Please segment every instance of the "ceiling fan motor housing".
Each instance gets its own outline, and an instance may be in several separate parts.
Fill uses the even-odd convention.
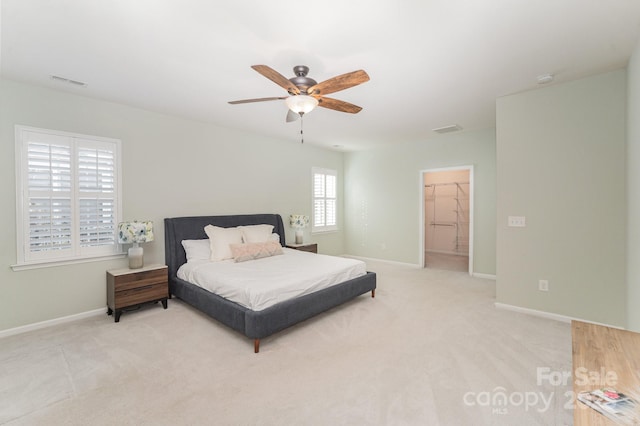
[[[299,65],[293,68],[294,74],[297,76],[288,80],[292,83],[297,87],[298,87],[303,94],[307,94],[307,88],[317,85],[317,82],[313,79],[306,77],[308,73],[309,69],[307,66]]]

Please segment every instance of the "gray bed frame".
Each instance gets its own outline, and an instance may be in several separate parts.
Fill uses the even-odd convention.
[[[285,230],[281,216],[277,214],[254,214],[250,215],[208,216],[165,218],[165,257],[169,275],[169,294],[177,297],[213,318],[254,340],[254,352],[258,354],[261,339],[332,308],[370,291],[375,298],[376,274],[372,272],[319,291],[277,304],[261,311],[254,311],[228,300],[177,277],[177,269],[186,262],[186,255],[181,242],[187,239],[206,239],[205,226],[233,227],[243,225],[269,224],[274,226],[273,232],[279,235],[281,244],[285,246]]]

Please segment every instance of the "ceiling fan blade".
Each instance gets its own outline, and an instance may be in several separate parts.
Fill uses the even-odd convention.
[[[318,105],[322,107],[342,112],[350,113],[355,114],[361,111],[363,109],[356,105],[343,101],[324,97],[320,97],[322,98],[318,98],[319,103]]]
[[[271,68],[271,67],[264,65],[253,65],[251,68],[280,86],[286,90],[291,94],[295,94],[296,95],[300,93],[300,90],[284,76]]]
[[[299,114],[294,112],[289,109],[287,113],[286,120],[287,123],[295,121],[300,117]]]
[[[239,104],[248,103],[259,102],[277,100],[282,100],[288,98],[286,97],[269,97],[265,98],[260,98],[232,101],[227,102],[230,104]]]
[[[307,91],[308,95],[322,96],[349,88],[363,83],[369,81],[369,75],[363,70],[359,70],[334,77],[310,87]]]

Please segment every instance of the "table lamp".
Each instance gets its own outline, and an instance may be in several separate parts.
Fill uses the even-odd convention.
[[[297,214],[293,214],[289,216],[290,222],[290,226],[295,229],[295,244],[303,244],[303,229],[308,226],[309,222],[309,217],[305,215]]]
[[[121,222],[118,226],[118,242],[121,244],[133,244],[133,246],[128,249],[129,269],[137,269],[142,268],[144,264],[143,257],[143,248],[138,244],[142,243],[154,241],[153,226],[153,221],[133,221],[131,222]]]

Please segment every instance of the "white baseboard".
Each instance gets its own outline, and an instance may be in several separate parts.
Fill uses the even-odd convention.
[[[0,331],[0,338],[7,337],[27,332],[49,327],[56,325],[70,322],[85,318],[106,314],[106,307],[102,308],[77,314],[40,322],[18,327]]]
[[[495,282],[496,278],[496,275],[490,274],[478,273],[474,272],[472,275],[473,277],[487,279],[494,280]]]
[[[371,261],[384,263],[401,266],[407,267],[418,268],[422,267],[418,264],[408,263],[383,259],[375,258],[361,257],[363,256],[348,255],[344,254],[343,257],[358,259],[364,261]],[[496,280],[496,275],[480,273],[475,273],[475,272],[471,274],[473,277],[494,280]]]
[[[517,312],[540,317],[554,320],[566,323],[570,323],[574,320],[598,325],[619,329],[625,329],[619,326],[595,322],[593,321],[567,316],[543,311],[506,304],[495,302],[494,304],[496,308]]]
[[[348,255],[344,254],[346,255],[342,255],[342,257],[352,258],[361,260],[366,262],[367,261],[379,262],[384,263],[401,266],[407,267],[420,268],[419,264],[408,263],[376,258],[371,258],[359,256],[352,255]]]

